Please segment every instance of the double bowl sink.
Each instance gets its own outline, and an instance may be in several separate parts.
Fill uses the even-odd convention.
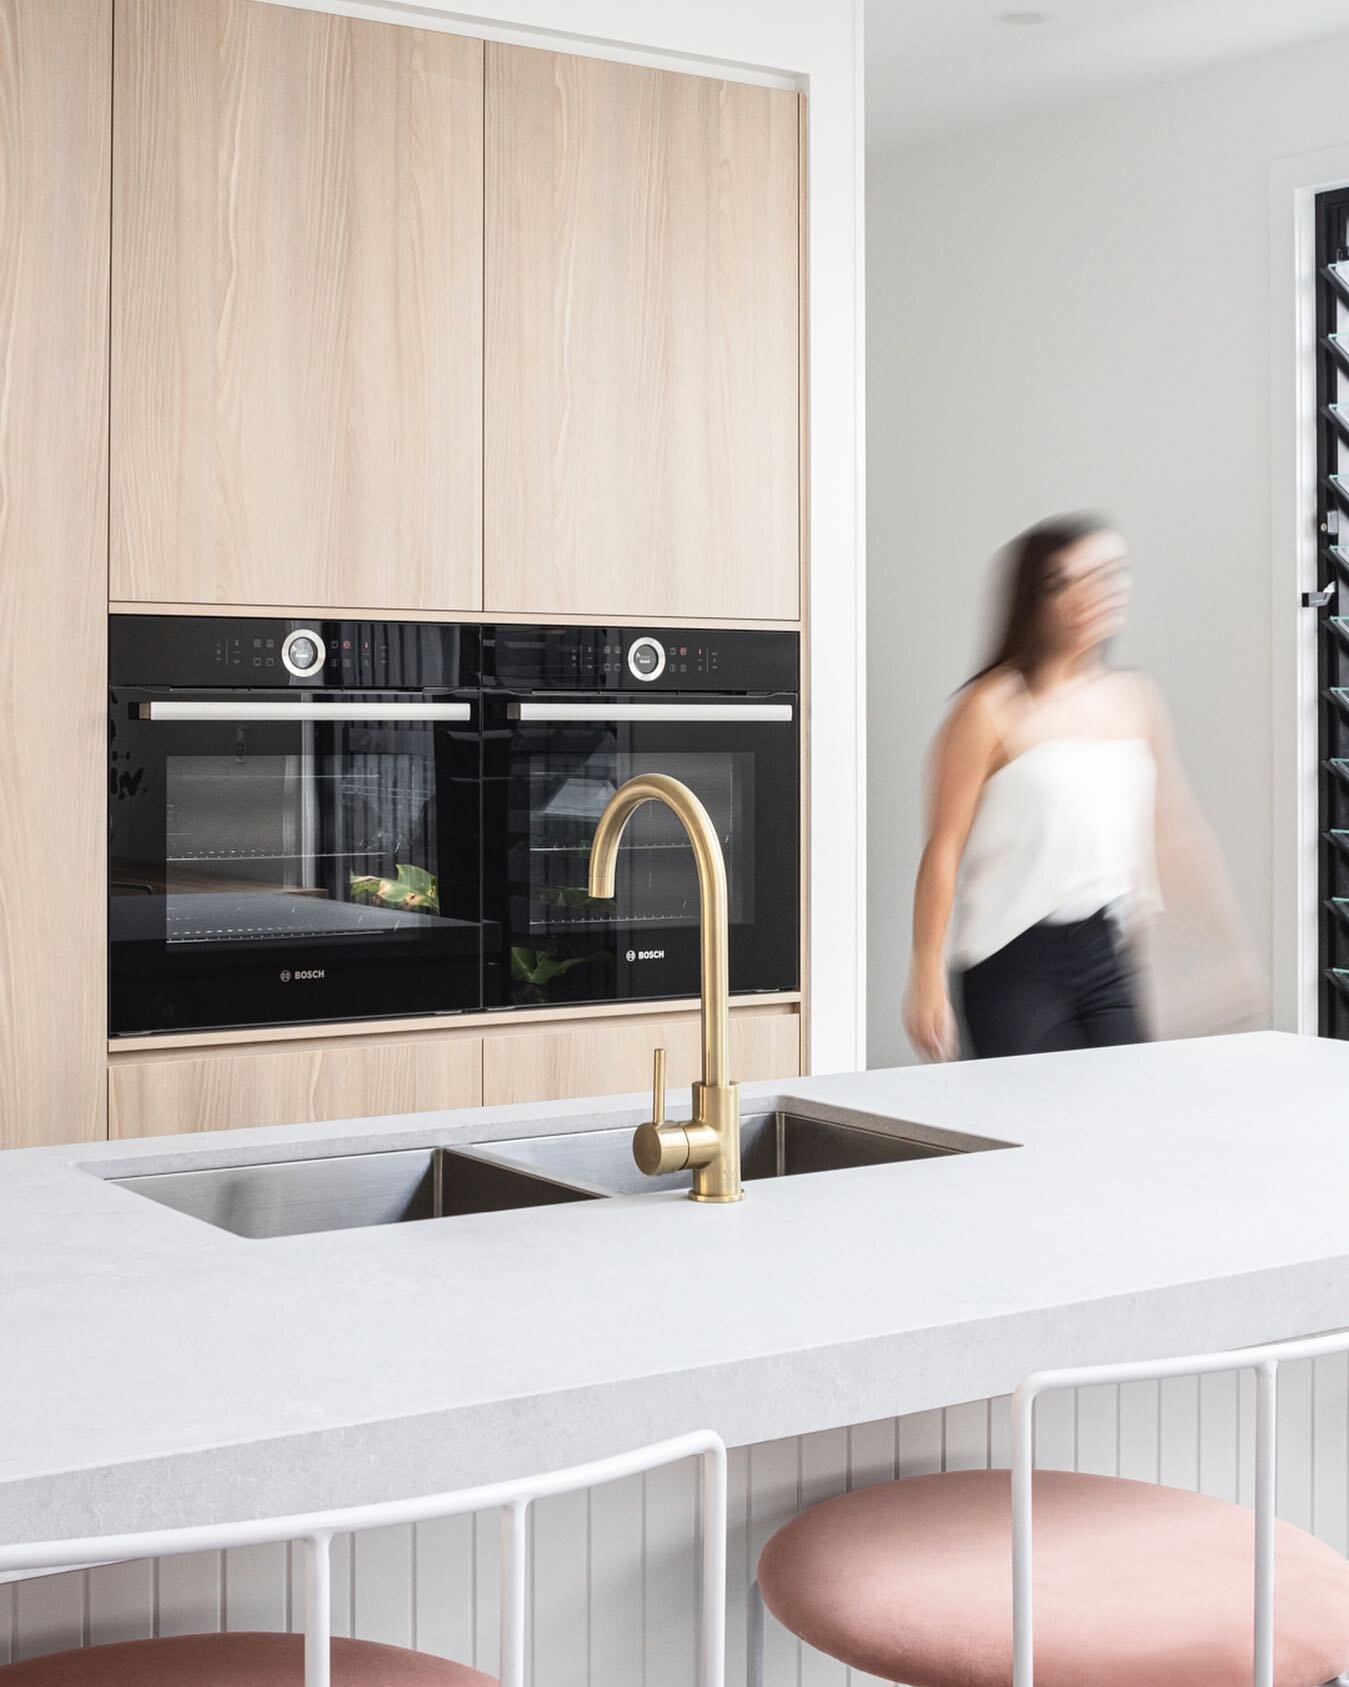
[[[111,1180],[122,1188],[241,1237],[259,1239],[503,1211],[620,1196],[689,1189],[689,1172],[646,1178],[631,1160],[631,1126],[449,1147],[436,1146],[121,1177]],[[742,1176],[747,1181],[946,1157],[1012,1145],[969,1136],[942,1145],[904,1135],[904,1125],[881,1129],[790,1111],[752,1113],[742,1120]]]

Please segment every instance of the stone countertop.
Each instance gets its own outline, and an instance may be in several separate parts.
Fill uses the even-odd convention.
[[[741,1206],[704,1207],[667,1193],[256,1242],[214,1229],[105,1181],[118,1175],[632,1125],[645,1115],[640,1097],[477,1110],[7,1153],[0,1157],[0,1281],[4,1283],[0,1415],[0,1542],[304,1510],[471,1484],[569,1463],[704,1425],[740,1445],[1000,1394],[1031,1368],[1219,1347],[1349,1325],[1349,1046],[1261,1032],[1236,1037],[745,1086],[746,1110],[788,1104],[944,1141],[964,1134],[1013,1142],[1017,1148],[757,1183]]]

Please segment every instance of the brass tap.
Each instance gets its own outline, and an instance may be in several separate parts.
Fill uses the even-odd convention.
[[[735,1202],[743,1198],[740,1161],[740,1114],[738,1086],[728,1080],[729,1006],[729,924],[725,864],[720,842],[704,806],[687,786],[668,775],[653,774],[634,777],[621,786],[607,804],[595,831],[590,857],[589,894],[596,898],[613,898],[619,841],[631,814],[646,801],[663,802],[681,820],[692,845],[700,888],[701,1013],[702,1079],[693,1085],[693,1117],[687,1125],[664,1121],[664,1049],[655,1051],[652,1119],[638,1128],[633,1142],[634,1161],[649,1176],[691,1168],[693,1172],[692,1200],[706,1202]]]

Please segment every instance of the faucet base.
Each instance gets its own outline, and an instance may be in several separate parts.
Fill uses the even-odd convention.
[[[691,1148],[690,1163],[694,1167],[691,1199],[698,1202],[725,1204],[737,1202],[744,1198],[740,1172],[740,1112],[738,1084],[692,1085],[693,1121],[688,1130]]]

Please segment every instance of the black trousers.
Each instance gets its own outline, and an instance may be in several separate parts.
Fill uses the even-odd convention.
[[[1141,1042],[1145,1039],[1137,1002],[1135,982],[1114,922],[1102,911],[1085,920],[1066,924],[1041,923],[1029,929],[984,961],[955,974],[964,1053],[980,1058]]]

